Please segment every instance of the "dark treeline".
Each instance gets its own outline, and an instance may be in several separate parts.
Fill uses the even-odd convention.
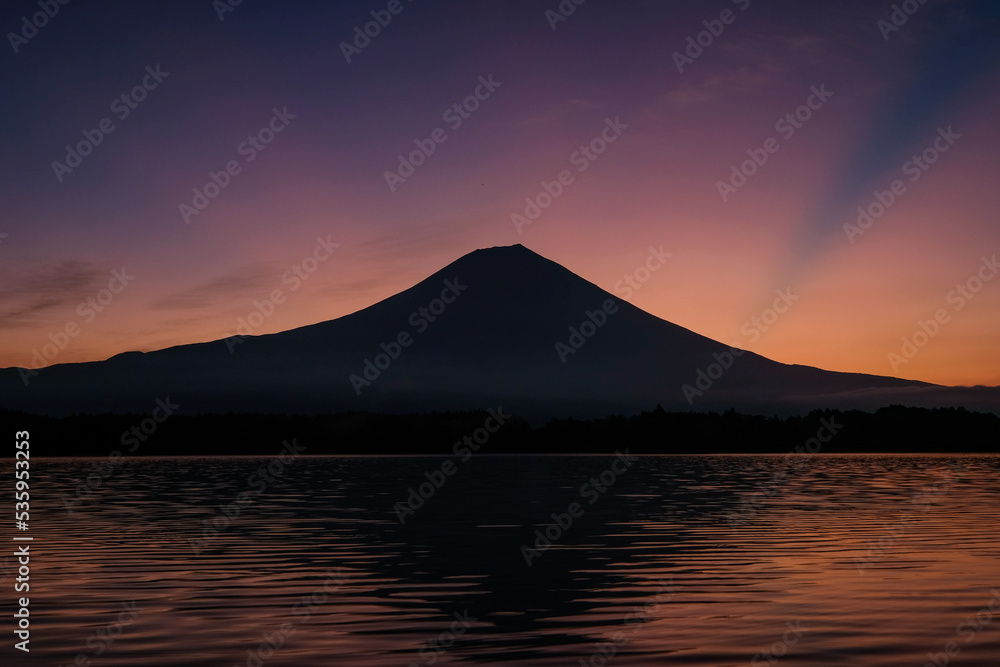
[[[813,411],[807,415],[782,418],[740,414],[730,410],[724,413],[665,412],[659,408],[629,417],[614,416],[593,420],[555,420],[534,429],[525,421],[511,417],[494,433],[486,433],[485,425],[495,426],[488,413],[477,411],[399,415],[352,412],[322,415],[229,414],[187,415],[175,414],[158,423],[148,415],[79,415],[57,418],[0,410],[0,420],[9,432],[29,430],[33,456],[107,456],[116,450],[124,456],[185,455],[278,455],[287,439],[306,447],[305,454],[453,454],[456,447],[484,453],[604,453],[628,447],[631,453],[658,453],[662,454],[786,452],[805,449],[826,452],[1000,452],[1000,417],[959,408],[929,409],[892,406],[870,413],[858,411]],[[1,455],[13,456],[13,447]]]

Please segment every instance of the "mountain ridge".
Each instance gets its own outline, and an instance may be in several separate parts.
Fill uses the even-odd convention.
[[[500,404],[537,418],[633,413],[660,404],[671,409],[736,409],[788,413],[826,407],[872,409],[893,403],[930,407],[957,405],[997,412],[1000,402],[996,388],[964,389],[890,377],[829,371],[801,364],[783,364],[748,351],[738,351],[638,308],[552,261],[519,244],[478,249],[462,256],[413,286],[348,315],[276,333],[243,336],[175,346],[145,353],[123,352],[104,361],[46,367],[24,387],[17,369],[0,369],[0,407],[50,414],[136,411],[167,394],[191,411],[317,413],[350,410],[385,412],[468,409]]]

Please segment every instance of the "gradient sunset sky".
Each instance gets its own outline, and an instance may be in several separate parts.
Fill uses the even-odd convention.
[[[780,361],[951,384],[1000,384],[1000,282],[991,259],[1000,253],[1000,3],[929,0],[892,24],[893,2],[634,1],[589,0],[557,21],[558,2],[400,1],[279,3],[246,0],[234,7],[219,1],[68,3],[36,30],[24,27],[40,10],[37,0],[5,3],[2,67],[4,156],[0,171],[0,366],[34,367],[33,356],[73,323],[80,328],[46,364],[104,359],[117,353],[225,338],[276,289],[286,298],[254,333],[272,333],[345,315],[397,293],[476,248],[520,243],[665,320]],[[572,178],[540,216],[519,229],[511,219],[566,169]],[[180,210],[232,160],[240,170],[197,216]],[[386,174],[439,129],[434,152],[402,182],[387,183]],[[54,165],[107,118],[114,127],[70,172]],[[941,322],[916,355],[894,368],[888,358],[937,314]],[[894,202],[861,234],[844,228],[898,181]],[[621,284],[660,246],[671,257],[630,295]],[[719,186],[751,154],[768,160],[724,199]],[[304,279],[290,278],[319,239],[339,246]],[[766,330],[747,323],[770,307],[780,289],[798,297]],[[122,268],[134,278],[97,313],[87,306]],[[374,12],[392,19],[364,47],[344,53]],[[271,122],[276,110],[287,118],[262,151],[240,145]],[[594,160],[575,153],[602,135],[616,137]],[[130,107],[120,98],[145,80],[149,86]],[[446,113],[479,91],[474,111]],[[936,160],[922,168],[909,161],[928,151]],[[782,119],[812,101],[795,122]]]

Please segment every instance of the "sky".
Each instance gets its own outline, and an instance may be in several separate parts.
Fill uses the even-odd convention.
[[[94,2],[5,2],[2,16],[3,148],[0,176],[0,367],[101,360],[127,350],[149,350],[228,337],[256,311],[254,333],[273,333],[346,315],[399,292],[476,248],[520,243],[658,317],[779,361],[957,385],[1000,385],[1000,265],[1000,187],[1000,6],[992,2],[946,1],[801,3],[748,0],[669,2],[626,0],[469,2],[424,0],[276,3],[255,1]]]

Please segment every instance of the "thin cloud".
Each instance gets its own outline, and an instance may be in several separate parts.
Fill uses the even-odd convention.
[[[64,260],[36,270],[10,283],[8,287],[0,290],[0,329],[26,328],[40,325],[50,317],[50,311],[64,307],[76,305],[97,291],[101,282],[108,280],[109,272],[92,263],[73,260]]]
[[[242,266],[217,276],[198,286],[175,292],[159,298],[149,306],[155,310],[185,310],[217,307],[220,301],[230,302],[235,296],[240,296],[266,288],[277,280],[273,270],[264,264]]]
[[[736,70],[715,74],[696,83],[683,82],[678,86],[663,95],[661,100],[672,106],[689,106],[710,103],[730,97],[745,94],[770,83],[773,79],[747,67],[741,67]]]
[[[517,124],[524,127],[557,125],[565,120],[574,116],[581,111],[589,111],[602,108],[599,104],[589,100],[578,98],[573,98],[546,105],[539,111],[530,116],[521,119]]]

